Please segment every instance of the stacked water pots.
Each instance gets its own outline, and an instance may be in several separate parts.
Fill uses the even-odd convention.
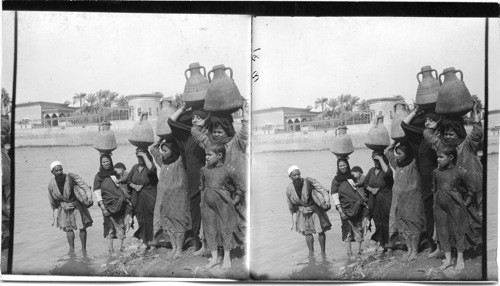
[[[95,140],[93,146],[95,149],[99,151],[101,155],[108,154],[106,155],[111,155],[111,152],[117,149],[117,142],[113,131],[110,130],[111,123],[107,121],[105,121],[100,124],[99,125],[99,131],[95,138]]]
[[[378,115],[376,121],[369,131],[368,134],[367,139],[364,144],[369,148],[376,151],[382,151],[386,149],[390,144],[390,139],[389,134],[387,129],[383,123],[383,115]]]
[[[350,135],[347,134],[347,127],[344,125],[342,125],[337,128],[335,133],[336,137],[333,140],[331,148],[330,146],[330,151],[337,156],[338,159],[343,158],[348,158],[348,156],[354,152],[354,149]]]

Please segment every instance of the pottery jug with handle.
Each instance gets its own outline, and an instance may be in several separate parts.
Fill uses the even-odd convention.
[[[233,73],[232,69],[221,64],[214,66],[212,70],[208,73],[209,83],[204,105],[204,109],[209,112],[214,113],[229,114],[233,113],[242,107],[243,103],[243,99],[233,79]],[[225,73],[228,69],[231,75],[229,76]],[[213,74],[213,79],[211,78],[211,74]]]
[[[445,69],[439,76],[439,79],[442,83],[438,95],[435,112],[440,114],[444,114],[450,116],[463,116],[472,110],[474,106],[474,101],[463,80],[463,74],[461,70],[457,70],[453,67]],[[456,73],[460,73],[460,79],[456,77]],[[442,82],[442,76],[444,76],[444,80]]]
[[[209,83],[208,79],[206,77],[206,72],[205,67],[201,66],[198,62],[190,64],[188,69],[186,69],[184,73],[186,78],[186,82],[183,95],[185,104],[187,108],[191,107],[194,109],[198,109],[203,107],[208,89]],[[199,71],[203,68],[203,74]],[[190,72],[190,75],[188,79],[188,72]]]
[[[390,144],[390,139],[389,134],[387,129],[383,123],[383,115],[379,115],[375,123],[368,132],[367,139],[365,142],[365,145],[372,150],[381,151],[385,150]]]
[[[156,128],[156,135],[162,139],[167,139],[167,140],[172,137],[171,133],[172,133],[171,129],[168,123],[168,120],[172,115],[175,111],[173,105],[173,97],[170,97],[162,99],[161,104],[161,109],[158,115],[157,123]]]
[[[347,134],[347,127],[344,125],[340,125],[336,130],[336,136],[333,140],[330,150],[333,153],[338,157],[336,158],[346,158],[346,157],[354,152],[354,149],[350,135]]]
[[[110,127],[111,123],[106,121],[100,124],[99,125],[99,131],[95,138],[94,142],[93,147],[97,150],[102,154],[109,154],[116,149],[117,149],[117,142],[113,131],[110,130]]]
[[[396,103],[394,106],[394,114],[393,119],[391,123],[391,138],[395,140],[396,141],[403,141],[405,138],[405,133],[401,126],[402,121],[408,116],[409,112],[409,108],[407,104],[402,102],[400,103]]]
[[[154,143],[154,133],[152,127],[150,123],[147,119],[148,114],[147,112],[143,112],[140,119],[134,126],[131,131],[129,135],[129,142],[134,145],[141,148],[146,149]]]
[[[415,103],[420,107],[425,110],[434,111],[435,108],[439,90],[441,85],[437,78],[438,76],[437,71],[429,66],[423,66],[418,74],[417,72],[417,81],[419,82],[417,90]],[[420,75],[422,75],[422,80],[420,80]],[[434,72],[435,76],[432,76]]]

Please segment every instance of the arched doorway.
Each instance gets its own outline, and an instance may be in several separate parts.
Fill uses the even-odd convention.
[[[300,125],[300,121],[299,119],[295,119],[294,124],[295,122],[295,131],[299,131],[301,130]]]
[[[55,114],[53,114],[52,117],[52,126],[58,126],[58,116]]]
[[[290,119],[287,121],[287,131],[294,131],[293,121]]]
[[[47,126],[51,126],[51,118],[49,114],[46,114],[44,117],[44,125]]]

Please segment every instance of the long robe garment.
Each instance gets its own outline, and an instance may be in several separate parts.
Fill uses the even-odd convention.
[[[77,174],[69,173],[64,175],[66,177],[63,190],[60,190],[54,177],[50,181],[48,185],[48,194],[50,205],[53,210],[57,209],[56,227],[66,231],[86,228],[92,226],[93,221],[87,207],[84,206],[82,202],[87,203],[88,199],[92,197],[91,189]]]
[[[118,238],[122,239],[125,238],[125,216],[131,211],[132,207],[128,202],[129,196],[124,193],[120,185],[117,185],[109,176],[102,179],[100,186],[101,194],[105,208],[111,214],[108,218],[109,223],[104,223],[104,238]]]
[[[296,223],[295,227],[296,231],[304,235],[306,235],[325,232],[331,228],[331,224],[326,211],[319,207],[321,205],[329,204],[330,198],[327,190],[316,180],[312,178],[306,177],[301,191],[301,196],[299,197],[292,181],[288,186],[286,190],[287,203],[289,210],[292,215],[296,213]]]
[[[201,201],[199,181],[200,183],[200,170],[205,164],[205,152],[194,139],[191,133],[191,126],[180,122],[174,121],[169,118],[168,123],[171,128],[174,139],[179,149],[180,153],[187,176],[187,192],[190,205],[191,228],[192,230],[193,236],[198,236],[200,231],[201,219],[200,203]],[[184,122],[190,124],[190,117],[189,120]]]
[[[433,171],[434,177],[433,183],[436,194],[435,200],[434,211],[436,226],[436,230],[441,250],[447,252],[451,251],[451,247],[456,247],[457,251],[465,251],[471,246],[479,245],[482,241],[481,236],[481,219],[475,207],[474,206],[467,208],[463,199],[463,196],[468,190],[473,192],[475,187],[473,181],[468,178],[471,175],[462,169],[455,166],[454,168],[442,170],[437,169]]]
[[[424,129],[414,125],[414,121],[418,121],[417,119],[412,120],[411,124],[401,123],[401,126],[405,133],[405,136],[414,155],[417,167],[420,174],[422,189],[422,194],[426,223],[426,228],[425,230],[427,239],[431,239],[433,235],[434,227],[433,201],[432,184],[432,172],[437,166],[437,157],[436,153],[429,144],[423,137],[423,131]],[[422,121],[421,117],[419,121]]]
[[[365,199],[361,196],[360,192],[356,189],[346,180],[340,182],[340,183],[333,179],[332,184],[332,194],[338,193],[341,207],[347,217],[346,219],[341,218],[342,226],[342,240],[347,242],[358,241],[363,241],[363,237],[362,222],[363,218],[367,216],[368,208],[363,203]]]
[[[385,154],[395,171],[394,182],[392,189],[392,194],[393,198],[391,206],[391,210],[394,210],[394,225],[398,232],[403,233],[406,237],[410,237],[410,235],[420,235],[425,231],[426,225],[424,206],[422,195],[422,187],[420,175],[414,158],[410,164],[400,168],[397,164],[397,160],[394,154],[394,148],[385,151]]]
[[[153,229],[154,209],[156,201],[158,177],[156,173],[157,171],[156,167],[152,161],[152,168],[148,169],[145,165],[141,172],[139,172],[137,164],[132,167],[127,179],[127,186],[131,183],[138,185],[143,185],[142,189],[138,192],[134,189],[132,191],[132,199],[133,211],[137,218],[139,226],[137,230],[134,234],[134,237],[140,239],[145,243],[150,242],[153,238]]]
[[[201,193],[201,208],[203,231],[208,247],[211,251],[217,250],[218,246],[223,246],[224,250],[230,250],[239,245],[243,244],[245,235],[238,222],[238,215],[231,194],[235,189],[237,194],[243,197],[246,192],[246,187],[241,177],[232,168],[228,168],[226,165],[208,168],[207,165],[201,169],[200,183]]]
[[[376,176],[374,167],[369,170],[366,176],[365,182],[367,186],[374,188],[379,188],[379,191],[374,195],[369,191],[369,202],[370,214],[374,220],[376,229],[371,238],[373,240],[379,242],[381,246],[385,246],[389,241],[389,220],[392,198],[392,187],[394,182],[391,168],[389,167],[387,172],[380,170]]]
[[[163,163],[162,156],[159,150],[159,146],[155,146],[150,149],[152,155],[156,162],[160,166],[160,172],[157,197],[155,207],[155,225],[154,229],[157,230],[157,223],[172,237],[177,233],[184,233],[191,229],[190,204],[187,191],[188,184],[186,171],[183,164],[183,160],[180,156],[176,161],[170,164]]]
[[[479,158],[477,155],[477,151],[483,137],[483,130],[480,123],[475,123],[471,132],[462,143],[457,146],[457,157],[456,166],[470,174],[467,177],[471,179],[474,186],[476,198],[473,204],[477,209],[480,215],[482,215],[482,210],[483,184],[483,167]],[[429,129],[424,129],[424,139],[431,145],[433,149],[437,151],[443,144],[437,130],[434,132]]]
[[[241,120],[242,124],[241,128],[235,135],[232,140],[225,144],[226,154],[224,164],[230,168],[233,168],[244,181],[244,184],[247,185],[247,178],[248,162],[247,149],[249,137],[248,124],[248,120]],[[202,128],[198,126],[193,126],[191,130],[192,135],[197,143],[204,149],[210,144],[210,139],[206,134],[202,132]],[[242,197],[240,202],[236,207],[238,214],[238,222],[242,229],[246,229],[246,198]]]

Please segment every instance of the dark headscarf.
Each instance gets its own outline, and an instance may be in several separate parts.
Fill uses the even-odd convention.
[[[100,166],[98,174],[99,178],[104,179],[104,178],[115,174],[113,162],[111,156],[106,154],[104,154],[100,156],[99,162]],[[110,168],[108,169],[104,169],[103,165],[102,167],[102,162],[103,158],[108,158],[110,161]]]
[[[208,113],[204,110],[202,109],[198,109],[200,110],[194,110],[192,113],[193,118],[195,116],[193,115],[197,115],[201,118],[204,119],[208,117]]]
[[[378,155],[382,158],[386,165],[389,165],[389,162],[386,156],[385,155],[383,150],[375,150],[372,152],[372,156],[374,155]],[[374,160],[375,163],[378,160]]]
[[[142,148],[138,147],[137,149],[136,147],[136,153],[139,152],[144,152],[147,156],[149,160],[149,161],[153,163],[153,161],[154,163],[153,158],[148,149],[144,148]]]
[[[162,155],[162,162],[165,166],[166,165],[176,162],[179,157],[180,156],[178,147],[177,146],[175,143],[168,142],[160,144],[160,151],[163,145],[164,145],[168,147],[171,151],[171,156],[169,156],[168,158],[164,158]]]
[[[405,158],[402,162],[398,161],[397,162],[398,167],[404,167],[408,165],[413,161],[414,157],[413,153],[409,145],[405,143],[401,143],[401,145],[397,146],[395,149],[396,152],[399,149],[405,153]]]
[[[226,114],[228,115],[212,115],[209,120],[208,127],[209,133],[208,135],[211,142],[224,144],[230,141],[235,134],[236,133],[234,127],[232,123],[233,119],[231,114]],[[215,140],[214,139],[212,135],[212,131],[218,126],[220,126],[225,132],[227,136],[227,137],[223,139]]]
[[[343,158],[341,158],[337,160],[337,174],[334,179],[338,182],[340,183],[341,182],[349,179],[353,179],[353,177],[351,173],[351,170],[350,165],[347,159]],[[347,169],[346,173],[342,173],[340,172],[339,163],[341,162],[345,162],[347,165]]]
[[[441,131],[442,140],[444,143],[444,134],[447,129],[450,128],[457,134],[458,138],[447,142],[447,144],[454,146],[456,146],[462,143],[465,139],[467,135],[467,133],[464,126],[464,121],[462,117],[447,117],[443,116],[442,120]]]

